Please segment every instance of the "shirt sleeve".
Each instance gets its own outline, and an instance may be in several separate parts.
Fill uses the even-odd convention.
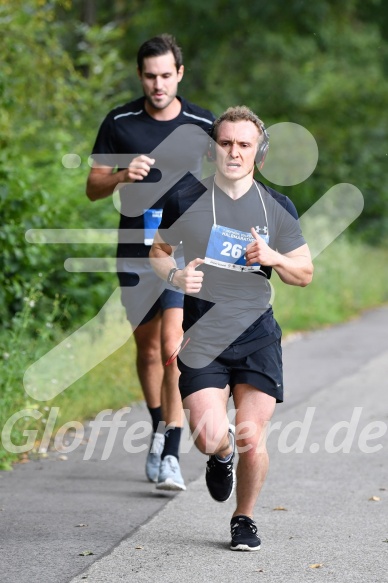
[[[115,129],[110,115],[108,115],[101,124],[92,150],[92,157],[98,164],[103,165],[112,166],[112,154],[116,154],[117,150],[115,140]],[[107,155],[105,159],[105,155]]]
[[[285,206],[284,207],[276,201],[276,225],[277,225],[275,242],[277,251],[282,254],[288,253],[300,247],[306,243],[302,233],[296,208],[292,201],[287,197]]]

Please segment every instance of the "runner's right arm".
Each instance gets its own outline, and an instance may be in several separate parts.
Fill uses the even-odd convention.
[[[174,247],[163,241],[158,231],[157,232],[149,254],[150,262],[156,274],[162,279],[167,281],[171,269],[176,268],[176,263],[173,255]],[[201,290],[204,272],[195,270],[197,266],[203,264],[204,260],[200,258],[196,258],[189,263],[184,269],[178,269],[174,275],[172,284],[180,287],[186,293],[197,293]]]
[[[102,199],[112,195],[119,185],[123,183],[131,183],[143,180],[148,174],[155,160],[144,155],[140,155],[133,159],[127,168],[122,170],[116,171],[112,167],[100,165],[94,162],[93,166],[90,171],[87,181],[86,190],[86,194],[91,201]]]

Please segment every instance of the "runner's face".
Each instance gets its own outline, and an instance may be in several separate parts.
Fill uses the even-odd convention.
[[[157,110],[166,109],[176,97],[178,85],[183,75],[183,66],[177,71],[173,54],[170,52],[161,56],[148,57],[143,60],[143,66],[142,71],[139,75],[145,97],[151,107]]]
[[[258,129],[251,121],[243,121],[233,122],[225,121],[220,124],[217,134],[217,153],[216,162],[217,170],[226,178],[234,181],[245,177],[253,172],[255,164],[255,159],[260,139],[260,134]]]

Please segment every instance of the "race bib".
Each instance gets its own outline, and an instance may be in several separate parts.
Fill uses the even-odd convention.
[[[221,268],[239,271],[260,271],[261,267],[258,263],[247,266],[246,263],[245,254],[247,245],[255,240],[251,233],[241,231],[218,225],[213,225],[210,236],[205,256],[205,263],[211,265]],[[260,235],[268,245],[269,239],[267,234]]]
[[[162,209],[148,209],[144,211],[144,244],[150,246],[153,242],[155,234],[160,224],[162,217]]]

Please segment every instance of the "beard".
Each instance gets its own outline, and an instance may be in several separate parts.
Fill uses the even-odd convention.
[[[150,95],[144,94],[146,100],[151,107],[155,109],[165,109],[174,100],[176,95],[171,95],[163,94],[163,95],[162,99],[156,99],[154,95],[152,94]]]

